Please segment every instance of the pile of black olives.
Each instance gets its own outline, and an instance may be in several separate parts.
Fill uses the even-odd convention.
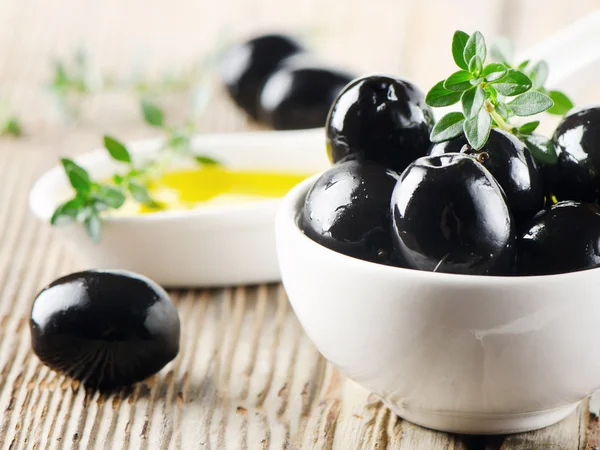
[[[140,381],[156,373],[179,353],[180,323],[176,309],[165,291],[153,281],[134,273],[122,271],[85,271],[71,274],[58,279],[42,290],[35,299],[31,312],[30,327],[33,350],[40,360],[53,369],[82,382],[88,387],[102,389],[114,389]]]
[[[233,101],[253,119],[277,130],[305,129],[323,127],[331,104],[343,87],[355,77],[351,74],[339,68],[328,66],[318,61],[298,42],[292,37],[279,34],[268,34],[255,37],[229,49],[221,60],[220,75]]]
[[[525,144],[512,134],[493,127],[486,145],[476,152],[463,136],[433,145],[429,139],[434,119],[421,90],[407,81],[392,76],[372,75],[351,81],[335,99],[326,121],[327,151],[334,165],[317,180],[308,193],[298,223],[307,236],[332,250],[367,261],[426,271],[476,275],[548,275],[587,269],[600,266],[600,106],[572,110],[558,126],[552,141],[559,159],[552,165],[538,165]]]

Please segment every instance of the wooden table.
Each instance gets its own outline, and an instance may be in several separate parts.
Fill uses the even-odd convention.
[[[226,0],[218,2],[182,0],[101,0],[0,0],[0,98],[20,115],[27,133],[22,139],[0,138],[0,447],[4,449],[340,449],[592,449],[600,447],[600,424],[589,414],[587,402],[560,424],[540,431],[504,437],[464,437],[429,431],[398,419],[376,399],[326,363],[300,329],[280,285],[172,292],[183,322],[181,355],[158,375],[129,391],[107,397],[91,392],[43,367],[29,349],[28,312],[36,292],[53,278],[81,267],[76,254],[69,253],[55,240],[51,229],[34,221],[27,209],[27,193],[36,176],[56,162],[57,156],[77,154],[99,144],[104,132],[129,140],[154,134],[140,122],[135,96],[119,92],[92,94],[81,100],[82,111],[78,122],[64,123],[44,87],[51,76],[51,58],[72,56],[77,46],[89,50],[93,72],[109,71],[124,77],[139,63],[150,76],[169,68],[175,72],[189,66],[216,45],[218,36],[239,37],[249,32],[272,27],[291,29],[305,36],[327,61],[341,63],[362,72],[387,71],[410,77],[426,89],[451,69],[449,41],[455,28],[512,36],[521,47],[531,44],[554,30],[600,6],[599,0],[571,1],[463,0],[459,1],[355,0],[281,2],[274,0]],[[235,131],[251,126],[218,89],[202,122],[202,130]],[[182,119],[186,96],[170,95],[161,99],[173,122]]]

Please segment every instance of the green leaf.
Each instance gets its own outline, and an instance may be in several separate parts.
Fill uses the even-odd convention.
[[[88,193],[91,189],[92,184],[91,180],[87,171],[78,165],[70,159],[66,158],[62,158],[61,162],[71,185],[76,191],[84,194]]]
[[[532,82],[532,88],[537,89],[541,88],[545,83],[547,79],[549,70],[548,65],[545,61],[540,61],[535,64],[531,71],[529,75]]]
[[[74,198],[58,206],[54,212],[50,220],[50,224],[54,226],[59,225],[65,224],[73,222],[77,219],[79,213],[82,205],[82,200],[78,197]]]
[[[161,109],[156,105],[147,100],[142,100],[141,104],[144,120],[150,125],[154,127],[164,127],[164,115]]]
[[[480,57],[476,55],[470,60],[469,65],[469,70],[474,77],[479,77],[482,71],[483,65],[482,61]]]
[[[507,106],[504,102],[498,101],[495,105],[495,109],[498,114],[504,119],[507,120],[510,114],[510,111]]]
[[[506,67],[502,64],[498,63],[492,63],[485,66],[482,71],[482,75],[486,81],[490,82],[499,80],[506,75],[507,71]]]
[[[519,127],[518,131],[522,134],[528,135],[532,133],[536,130],[540,123],[540,121],[532,121],[526,123]]]
[[[562,92],[553,90],[548,93],[550,97],[554,102],[554,106],[547,110],[546,112],[550,114],[559,115],[565,115],[568,111],[574,107],[573,102]]]
[[[529,64],[530,64],[530,60],[526,60],[522,62],[516,68],[520,71],[524,71]]]
[[[452,91],[444,88],[444,81],[440,81],[428,92],[425,100],[428,105],[432,107],[443,107],[452,105],[460,101],[461,96],[461,92]]]
[[[475,117],[464,121],[463,127],[466,139],[474,150],[479,150],[484,146],[488,139],[491,128],[491,121],[490,114],[485,109],[481,109]]]
[[[499,62],[508,64],[510,65],[513,58],[514,52],[514,45],[510,39],[502,37],[495,40],[491,47],[490,52],[492,59]]]
[[[555,147],[551,140],[550,140],[544,136],[537,134],[532,134],[524,139],[526,145],[530,151],[534,159],[539,163],[545,165],[553,165],[558,162],[558,158]]]
[[[0,131],[0,134],[11,136],[18,137],[22,135],[22,127],[19,121],[16,117],[10,117],[5,123]]]
[[[194,157],[197,163],[201,164],[202,165],[210,165],[214,166],[221,165],[221,163],[215,159],[212,158],[207,156],[201,155],[195,155]]]
[[[452,52],[453,58],[458,67],[466,70],[468,69],[468,65],[464,58],[464,50],[467,42],[469,38],[469,35],[462,31],[458,30],[453,34],[452,47]]]
[[[90,211],[84,220],[84,226],[87,233],[91,238],[95,242],[99,242],[101,237],[102,231],[102,222],[98,214],[98,212],[91,208]]]
[[[124,144],[119,141],[111,136],[105,135],[103,139],[105,148],[106,148],[113,159],[122,162],[131,163],[131,157],[127,149]]]
[[[507,104],[514,114],[518,116],[531,116],[543,112],[552,107],[554,103],[550,97],[538,91],[528,91],[516,97],[514,100]]]
[[[430,136],[431,142],[441,142],[449,140],[462,134],[463,124],[465,118],[463,114],[459,112],[450,112],[441,118],[434,126]]]
[[[491,85],[487,85],[484,89],[484,90],[486,94],[486,98],[489,98],[493,101],[491,102],[496,102],[498,94],[497,90],[492,86]]]
[[[147,206],[152,207],[156,207],[158,203],[152,199],[146,187],[140,183],[133,181],[129,182],[129,191],[134,199],[138,202]]]
[[[469,37],[465,47],[463,54],[465,61],[470,62],[473,57],[477,56],[481,59],[482,63],[486,60],[487,52],[486,47],[485,40],[482,34],[478,30]]]
[[[111,208],[116,209],[120,208],[124,203],[126,199],[125,196],[121,190],[115,187],[108,185],[99,185],[96,194],[97,198],[103,202]]]
[[[530,89],[532,85],[531,80],[523,73],[517,70],[510,69],[504,77],[494,83],[494,86],[499,93],[505,96],[513,96],[524,93]]]
[[[461,100],[464,114],[467,119],[471,119],[477,115],[483,106],[485,99],[485,92],[481,86],[477,86],[465,91],[462,95]]]
[[[443,87],[451,91],[463,91],[472,87],[470,81],[473,77],[470,72],[465,70],[461,70],[454,73],[444,81]]]

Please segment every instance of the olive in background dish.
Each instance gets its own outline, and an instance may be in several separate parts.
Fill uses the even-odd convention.
[[[440,156],[424,157],[417,160],[404,171],[393,192],[391,202],[393,243],[409,267],[420,270],[475,275],[508,275],[513,271],[516,243],[515,227],[501,187],[485,167],[469,156],[458,154],[445,154]]]
[[[541,212],[531,221],[526,230],[521,236],[518,244],[517,275],[548,275],[578,271],[598,267],[600,263],[600,206],[595,204],[566,201],[560,202]]]
[[[316,128],[324,127],[331,105],[338,94],[355,76],[340,69],[326,66],[301,56],[289,58],[281,64],[280,68],[269,77],[262,91],[260,98],[260,111],[259,116],[261,121],[277,130],[286,130]]]
[[[130,272],[120,271],[85,271],[68,275],[58,279],[42,290],[35,299],[31,312],[30,327],[33,350],[40,360],[51,368],[83,382],[89,387],[108,389],[129,385],[155,374],[176,356],[179,350],[180,324],[176,309],[166,293],[159,285],[144,277]]]
[[[369,261],[390,264],[398,264],[394,257],[389,228],[390,224],[389,207],[391,195],[399,175],[377,163],[370,162],[362,164],[356,161],[347,161],[331,168],[322,174],[308,192],[300,219],[300,226],[306,235],[318,243],[332,250],[357,258]]]
[[[436,156],[449,153],[463,153],[471,155],[487,168],[504,190],[509,208],[517,224],[525,223],[541,210],[544,206],[545,191],[543,178],[529,150],[524,143],[510,133],[496,128],[492,128],[487,142],[481,150],[477,151],[471,149],[464,135],[451,140],[433,145],[429,151],[429,156]]]
[[[238,106],[248,113],[253,119],[258,120],[258,109],[260,93],[267,79],[278,67],[283,60],[304,51],[303,46],[291,37],[280,34],[266,34],[251,39],[231,48],[224,56],[221,61],[220,68],[221,77],[229,93]]]
[[[374,75],[356,79],[341,92],[332,106],[326,123],[327,145],[330,158],[334,163],[349,159],[378,162],[400,173],[414,160],[425,155],[431,143],[429,137],[433,124],[433,116],[431,110],[425,103],[425,97],[422,91],[410,82],[394,77],[382,75]]]
[[[600,105],[574,109],[565,116],[555,131],[553,138],[558,156],[558,161],[556,165],[545,168],[545,173],[550,191],[560,200],[572,200],[588,202],[595,202],[600,200]]]

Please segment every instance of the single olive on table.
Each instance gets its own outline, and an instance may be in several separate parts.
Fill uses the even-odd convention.
[[[560,123],[555,132],[553,138],[558,156],[558,161],[556,165],[546,167],[545,172],[548,186],[552,194],[559,200],[571,200],[587,202],[600,202],[600,105],[571,110]]]
[[[279,69],[268,78],[260,96],[259,115],[262,122],[277,130],[305,129],[323,127],[327,118],[331,105],[338,94],[355,76],[343,70],[326,66],[303,56],[292,57],[282,63]]]
[[[291,56],[305,51],[303,46],[290,36],[278,34],[266,34],[251,39],[229,49],[221,60],[220,71],[222,79],[230,95],[237,105],[250,115],[253,119],[258,120],[259,102],[260,94],[268,77],[275,71],[283,60]]]
[[[529,150],[524,143],[508,132],[497,129],[491,129],[489,137],[485,145],[479,150],[473,150],[463,135],[453,139],[433,145],[429,151],[430,157],[450,153],[463,153],[473,155],[493,175],[504,191],[511,212],[517,224],[523,223],[529,220],[544,207],[544,185],[542,177],[535,163]]]
[[[503,191],[489,171],[471,157],[459,154],[446,154],[439,156],[419,158],[404,171],[393,192],[391,201],[392,215],[392,233],[395,246],[409,267],[426,271],[481,275],[508,275],[513,271],[516,245],[515,227]]]
[[[30,327],[33,350],[40,360],[51,368],[80,381],[93,388],[110,389],[128,385],[142,380],[156,373],[175,357],[179,352],[180,326],[178,314],[167,294],[160,286],[145,277],[126,271],[95,271],[91,270],[71,274],[58,279],[42,290],[35,299],[31,312]]]
[[[390,223],[389,209],[390,199],[398,177],[393,171],[373,162],[361,163],[357,161],[347,161],[333,167],[320,176],[307,195],[299,224],[307,236],[326,247],[344,254],[368,261],[395,264],[389,227]]]
[[[531,221],[526,230],[519,239],[518,250],[518,275],[546,275],[583,270],[600,266],[600,206],[595,204],[565,201],[560,202],[541,212]]]
[[[401,172],[414,160],[425,155],[431,143],[429,137],[433,124],[432,110],[425,104],[425,97],[422,91],[410,82],[394,77],[382,75],[374,75],[357,79],[343,89],[333,104],[326,123],[327,145],[330,158],[334,163],[348,159],[356,159],[362,161],[373,161],[383,164],[393,170]]]

